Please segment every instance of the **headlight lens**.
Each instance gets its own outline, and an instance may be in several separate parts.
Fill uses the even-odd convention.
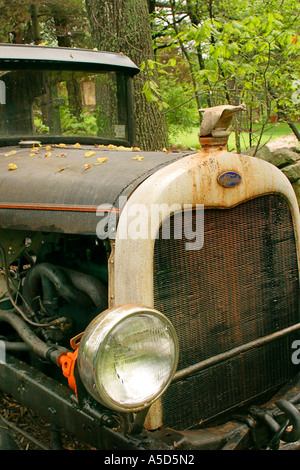
[[[78,357],[79,374],[85,386],[94,398],[104,405],[112,409],[120,411],[137,411],[149,405],[161,395],[170,383],[176,369],[178,360],[178,343],[176,333],[173,326],[165,316],[156,310],[133,305],[128,305],[114,308],[107,310],[96,317],[86,330],[80,342]]]

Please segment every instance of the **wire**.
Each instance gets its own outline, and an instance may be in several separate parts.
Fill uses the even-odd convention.
[[[35,322],[29,319],[27,315],[17,304],[13,298],[10,287],[10,282],[13,283],[12,279],[11,279],[7,265],[7,261],[5,252],[4,248],[0,244],[0,250],[2,254],[3,260],[3,266],[5,277],[8,294],[10,300],[13,306],[17,312],[21,315],[24,320],[32,326],[39,327],[48,327],[56,325],[65,322],[66,319],[64,317],[56,319],[48,323],[43,324],[41,323]],[[28,305],[22,297],[17,287],[16,289],[18,294],[22,299],[25,304],[28,311],[31,315],[36,315],[32,308]]]

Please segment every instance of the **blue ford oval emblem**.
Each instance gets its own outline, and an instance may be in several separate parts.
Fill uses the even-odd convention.
[[[242,178],[241,177],[237,172],[232,171],[228,171],[223,173],[218,177],[218,183],[222,186],[228,188],[234,187],[240,183]]]

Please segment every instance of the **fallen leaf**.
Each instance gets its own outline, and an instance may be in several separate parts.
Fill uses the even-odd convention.
[[[90,168],[90,164],[85,164],[84,170],[85,169],[86,170]]]
[[[75,148],[81,148],[81,147],[80,143],[76,143],[72,146]]]
[[[66,148],[66,144],[62,143],[61,143],[57,145],[59,146],[57,147]]]
[[[50,157],[51,156],[51,152],[47,152],[46,154],[45,152],[45,157]]]
[[[56,154],[56,157],[65,157],[63,158],[67,157],[67,153],[59,153],[61,154]]]
[[[11,162],[8,166],[8,169],[11,170],[16,170],[18,168],[17,165],[16,165],[12,163]]]
[[[58,168],[58,170],[56,171],[60,172],[66,170],[67,167],[61,167],[63,168]]]
[[[16,152],[16,150],[12,150],[12,151],[4,155],[6,156],[10,156],[15,154]]]
[[[107,157],[100,157],[102,158],[97,158],[97,162],[100,164],[101,164],[107,161]]]
[[[123,146],[120,146],[116,147],[116,150],[121,151],[126,151],[131,150],[131,148]]]
[[[135,155],[137,156],[131,158],[134,160],[141,161],[144,159],[144,156]]]
[[[94,151],[89,151],[85,153],[85,157],[90,157],[94,155],[95,155],[96,152]]]
[[[100,157],[102,158],[97,158],[97,162],[93,164],[95,166],[100,165],[107,161],[107,157]]]

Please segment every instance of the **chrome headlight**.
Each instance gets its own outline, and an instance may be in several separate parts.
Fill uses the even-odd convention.
[[[163,393],[170,383],[176,370],[178,359],[178,341],[174,327],[164,315],[156,310],[135,305],[126,305],[109,309],[103,312],[92,321],[85,331],[80,342],[78,354],[78,368],[81,379],[88,392],[99,402],[108,408],[120,411],[138,411],[150,405]]]

